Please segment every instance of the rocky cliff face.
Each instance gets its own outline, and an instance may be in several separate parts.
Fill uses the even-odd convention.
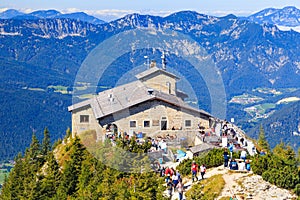
[[[37,20],[17,20],[10,19],[6,20],[1,20],[0,29],[0,35],[3,39],[6,36],[17,36],[30,39],[33,37],[38,37],[48,39],[54,38],[59,39],[63,39],[68,36],[75,37],[87,37],[87,32],[93,32],[96,30],[96,26],[92,24],[84,23],[80,22],[80,24],[77,20],[65,19],[55,19],[47,20],[43,19]]]
[[[173,14],[164,18],[144,15],[133,14],[112,22],[101,25],[95,25],[68,19],[18,20],[2,20],[0,27],[0,37],[9,43],[11,39],[20,38],[31,44],[38,38],[49,39],[41,41],[46,43],[51,39],[62,39],[67,38],[62,43],[68,40],[67,37],[72,37],[72,43],[67,45],[75,46],[78,40],[84,40],[88,41],[83,47],[95,44],[109,36],[126,30],[143,27],[146,28],[169,29],[178,31],[190,36],[206,49],[206,50],[213,58],[221,72],[229,93],[240,92],[246,89],[251,89],[259,86],[276,87],[281,87],[296,86],[300,79],[300,62],[299,58],[300,50],[300,37],[299,33],[291,32],[283,32],[273,25],[259,25],[252,22],[241,20],[232,15],[220,18],[208,16],[193,12],[187,11]],[[14,47],[14,51],[18,51],[18,47]]]

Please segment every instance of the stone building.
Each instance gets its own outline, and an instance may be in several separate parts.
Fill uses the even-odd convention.
[[[125,133],[131,134],[140,132],[148,136],[152,136],[156,134],[182,132],[194,134],[199,131],[199,127],[205,128],[209,128],[210,120],[214,118],[208,113],[202,110],[197,109],[188,105],[184,100],[187,96],[186,94],[177,90],[176,83],[179,79],[176,75],[155,66],[153,66],[143,72],[136,75],[137,80],[133,82],[110,89],[104,91],[100,93],[95,97],[73,105],[68,108],[72,115],[72,134],[80,134],[85,131],[90,130],[95,131],[97,136],[97,140],[102,140],[107,134],[114,133]]]

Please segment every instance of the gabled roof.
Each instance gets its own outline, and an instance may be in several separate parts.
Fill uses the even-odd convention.
[[[174,95],[170,94],[163,93],[159,91],[146,87],[142,82],[138,80],[133,82],[110,89],[104,91],[100,93],[95,97],[73,105],[67,108],[70,112],[84,107],[89,105],[92,109],[95,117],[98,119],[109,115],[123,110],[147,101],[154,100],[160,100],[179,107],[183,109],[194,111],[194,112],[203,114],[207,116],[211,116],[210,114],[202,110],[197,109],[192,107],[187,104],[180,98]],[[150,89],[152,92],[152,94],[149,94]]]
[[[165,70],[161,69],[157,67],[153,67],[149,69],[136,75],[136,78],[140,80],[146,78],[151,75],[156,73],[160,74],[164,74],[177,80],[180,80],[178,79],[180,78],[175,75]]]

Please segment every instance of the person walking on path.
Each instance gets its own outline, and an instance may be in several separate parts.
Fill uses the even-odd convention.
[[[173,174],[172,175],[172,171],[168,166],[165,171],[166,181],[167,184],[171,178]]]
[[[174,184],[173,184],[171,179],[170,178],[167,184],[167,188],[168,194],[170,199],[172,199],[172,195]]]
[[[206,171],[206,168],[204,164],[203,163],[200,167],[200,171],[202,179],[204,179],[204,175]]]
[[[224,158],[224,167],[228,167],[228,165],[229,157],[227,147],[226,149],[225,147],[223,156]]]
[[[183,185],[182,180],[183,179],[179,179],[179,182],[176,187],[179,195],[179,200],[183,200],[184,183]]]
[[[179,182],[178,176],[174,173],[172,176],[172,182],[174,186],[174,192],[177,185]]]
[[[245,166],[245,167],[248,172],[252,169],[251,168],[249,160],[247,160]]]
[[[231,142],[229,146],[230,155],[230,159],[232,159],[232,156],[234,148],[233,142]]]
[[[194,161],[193,160],[191,168],[192,176],[192,182],[194,182],[194,178],[196,178],[198,182],[197,171],[198,173],[198,166],[196,162]]]
[[[242,150],[241,153],[240,158],[243,159],[244,163],[245,162],[247,154],[248,153],[244,150]]]

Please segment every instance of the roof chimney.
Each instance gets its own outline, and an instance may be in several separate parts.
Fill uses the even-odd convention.
[[[156,61],[154,60],[152,60],[150,64],[150,68],[156,67]]]

